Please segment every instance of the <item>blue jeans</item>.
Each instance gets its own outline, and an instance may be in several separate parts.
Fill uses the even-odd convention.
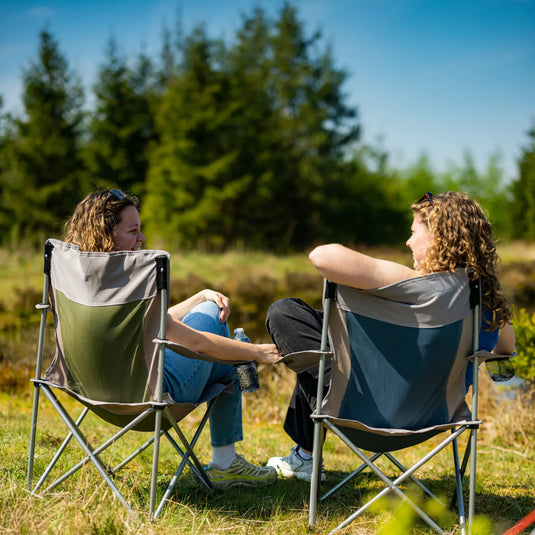
[[[203,397],[205,390],[215,383],[227,382],[235,371],[234,366],[187,358],[167,348],[165,352],[164,379],[164,392],[168,392],[175,401],[182,402],[198,403]],[[241,393],[235,376],[233,388],[230,392],[225,392],[213,401],[213,407],[209,421],[212,447],[218,447],[228,445],[243,440]],[[220,310],[216,303],[207,300],[193,308],[183,319],[183,323],[199,331],[209,332],[229,338],[230,334],[227,323],[221,323],[219,318]]]

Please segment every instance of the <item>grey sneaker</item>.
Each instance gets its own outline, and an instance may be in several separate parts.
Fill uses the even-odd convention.
[[[236,486],[244,486],[257,487],[268,485],[274,482],[277,478],[277,473],[275,469],[271,467],[262,467],[254,465],[246,461],[241,455],[237,455],[230,467],[224,470],[212,462],[208,464],[205,468],[207,475],[215,489],[224,490]]]
[[[306,460],[302,459],[297,452],[299,446],[296,446],[291,449],[291,453],[285,457],[273,457],[268,460],[267,466],[272,467],[276,470],[278,474],[284,477],[295,477],[301,480],[310,482],[312,478],[312,459]],[[322,482],[326,481],[326,475],[322,464],[320,478]]]

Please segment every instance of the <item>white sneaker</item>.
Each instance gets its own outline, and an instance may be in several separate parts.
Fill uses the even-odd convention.
[[[296,446],[291,449],[291,453],[285,457],[273,457],[269,459],[266,466],[270,466],[276,469],[278,474],[283,477],[295,477],[301,480],[310,482],[312,478],[312,472],[313,466],[312,459],[304,460],[298,453],[298,446]],[[320,477],[322,482],[326,481],[326,476],[322,464]]]

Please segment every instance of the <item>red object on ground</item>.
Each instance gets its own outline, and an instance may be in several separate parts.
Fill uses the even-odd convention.
[[[516,535],[522,532],[526,528],[535,522],[535,509],[524,517],[502,535]]]

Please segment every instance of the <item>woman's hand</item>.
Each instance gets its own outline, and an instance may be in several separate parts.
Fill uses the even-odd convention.
[[[230,309],[229,298],[219,292],[209,289],[205,289],[200,292],[205,301],[212,301],[216,303],[219,307],[221,309],[220,318],[221,323],[226,322],[230,314]]]
[[[255,347],[257,355],[254,359],[257,363],[268,364],[274,363],[282,358],[282,356],[279,351],[276,345],[272,344],[257,344],[253,347]]]

